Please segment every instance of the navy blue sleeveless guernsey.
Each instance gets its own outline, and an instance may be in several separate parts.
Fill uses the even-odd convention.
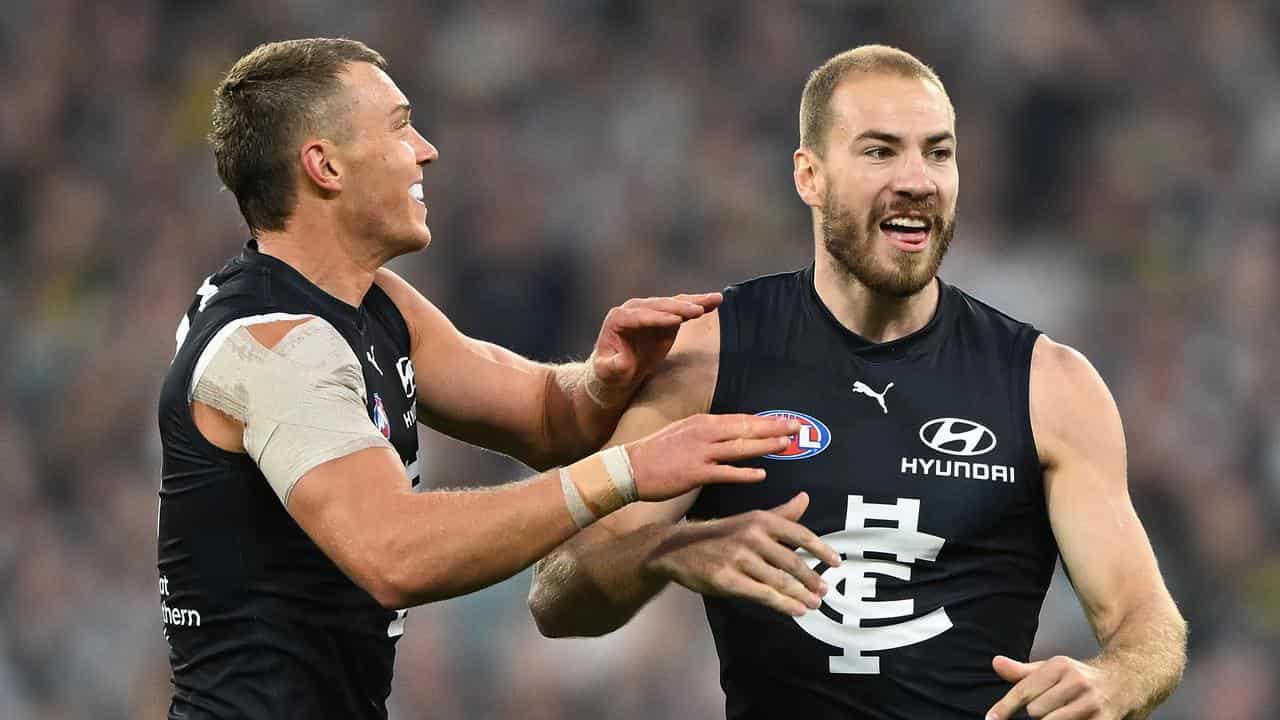
[[[845,329],[819,300],[810,269],[763,277],[728,288],[719,311],[721,334],[719,374],[711,409],[713,413],[773,413],[798,417],[803,427],[786,451],[748,463],[768,469],[761,484],[704,486],[688,516],[713,518],[779,505],[803,489],[812,499],[801,521],[840,552],[845,562],[833,569],[802,553],[831,587],[822,607],[796,620],[746,600],[706,597],[705,605],[720,661],[729,720],[792,718],[811,720],[975,720],[1010,688],[990,667],[995,654],[1027,659],[1058,552],[1047,514],[1029,414],[1029,359],[1039,333],[940,281],[938,310],[923,329],[893,342],[874,344]]]
[[[214,336],[232,323],[274,314],[319,316],[339,331],[362,364],[370,421],[390,440],[415,485],[418,475],[416,395],[407,324],[390,298],[375,284],[358,307],[348,305],[322,291],[285,263],[259,252],[251,240],[241,255],[205,280],[179,326],[177,352],[162,387],[159,409],[163,461],[158,530],[158,560],[162,606],[174,687],[169,719],[385,718],[392,677],[395,643],[402,631],[405,613],[387,610],[345,576],[299,528],[249,456],[222,451],[207,441],[193,423],[187,399],[195,364]]]

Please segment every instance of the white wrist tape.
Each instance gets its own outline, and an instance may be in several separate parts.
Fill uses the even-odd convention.
[[[600,454],[613,485],[622,497],[624,504],[632,503],[639,499],[633,471],[627,451],[623,445],[618,445],[604,450]]]
[[[571,479],[570,472],[566,466],[559,469],[562,490],[564,494],[566,505],[573,520],[579,529],[585,528],[592,524],[598,519],[586,506],[577,488]]]
[[[560,470],[561,484],[568,510],[578,528],[585,528],[600,518],[639,498],[634,476],[625,447],[618,445],[592,455]]]

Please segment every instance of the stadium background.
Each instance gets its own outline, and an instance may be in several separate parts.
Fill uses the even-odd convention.
[[[751,275],[800,265],[810,252],[809,221],[789,178],[799,94],[807,72],[835,51],[872,40],[903,46],[937,67],[958,107],[962,185],[959,230],[944,276],[1088,353],[1111,385],[1127,421],[1133,496],[1192,631],[1191,662],[1184,686],[1156,716],[1161,720],[1259,720],[1280,717],[1280,389],[1273,372],[1280,341],[1280,202],[1280,9],[1268,2],[699,2],[695,3],[495,2],[97,2],[8,0],[0,14],[0,348],[0,718],[159,718],[166,703],[167,673],[154,565],[159,452],[154,407],[180,314],[201,279],[236,251],[246,235],[230,194],[221,191],[204,138],[212,86],[235,58],[263,40],[339,34],[365,40],[390,58],[392,74],[416,106],[415,123],[443,154],[425,177],[435,244],[394,264],[468,332],[543,359],[582,357],[606,308],[630,296],[716,288]],[[524,607],[524,575],[479,594],[411,612],[398,663],[393,718],[722,718],[714,654],[697,599],[675,589],[621,633],[600,641],[545,641],[537,635]],[[425,433],[425,481],[436,487],[502,482],[524,472],[510,462]],[[1046,604],[1037,653],[1091,654],[1093,643],[1061,576]]]

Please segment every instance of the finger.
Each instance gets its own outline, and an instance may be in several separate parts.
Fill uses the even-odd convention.
[[[598,379],[608,384],[616,382],[620,379],[624,379],[627,374],[627,368],[633,364],[630,353],[614,351],[607,354],[599,354],[594,357],[592,369]]]
[[[1040,720],[1091,720],[1100,717],[1095,709],[1077,700],[1066,706],[1055,710],[1042,717],[1038,716],[1032,717],[1040,717]]]
[[[1049,715],[1058,709],[1067,709],[1072,702],[1084,694],[1088,688],[1084,682],[1069,682],[1064,679],[1058,682],[1026,706],[1027,712],[1035,718],[1041,718]]]
[[[742,571],[751,578],[804,605],[806,609],[815,609],[821,606],[821,598],[816,592],[812,591],[802,583],[798,579],[762,558],[752,554],[739,566]]]
[[[776,416],[760,416],[743,414],[708,415],[708,440],[714,442],[734,439],[739,437],[748,438],[766,438],[792,435],[799,432],[799,422]]]
[[[691,319],[699,317],[707,311],[703,304],[677,296],[639,299],[628,301],[620,310],[646,309],[680,316],[684,319]]]
[[[723,300],[723,295],[719,292],[713,292],[709,293],[689,294],[687,293],[676,295],[675,298],[683,301],[695,303],[701,306],[705,311],[709,311],[719,306]]]
[[[795,617],[802,616],[810,610],[804,603],[782,593],[766,584],[757,581],[744,574],[736,575],[737,581],[732,588],[727,589],[725,593],[752,600],[784,614]]]
[[[610,314],[609,326],[616,331],[646,328],[669,328],[678,326],[686,319],[682,314],[641,307],[634,308],[619,308]]]
[[[799,492],[785,503],[770,509],[769,511],[791,521],[797,521],[808,506],[809,498],[806,492]]]
[[[757,548],[758,554],[774,568],[792,578],[796,582],[800,584],[818,600],[825,595],[828,589],[821,576],[799,557],[794,551],[775,542],[770,541]]]
[[[727,465],[714,465],[708,471],[702,480],[702,484],[724,483],[733,484],[755,483],[764,480],[766,476],[766,470],[758,468],[746,468]]]
[[[1030,663],[1023,663],[1002,655],[998,655],[993,658],[992,665],[996,673],[1007,682],[1012,683],[1019,682],[1029,675],[1042,664],[1042,662]]]
[[[710,459],[716,462],[724,462],[742,460],[753,458],[768,454],[780,452],[790,445],[790,437],[776,437],[751,439],[740,437],[716,443],[711,446]]]
[[[806,551],[830,567],[837,567],[842,564],[841,555],[808,528],[795,522],[786,521],[773,524],[770,531],[778,542],[790,548],[799,548]]]
[[[1056,684],[1058,675],[1047,668],[1038,672],[1033,672],[1020,681],[998,702],[991,709],[986,716],[986,720],[1008,720],[1013,714],[1027,705]]]

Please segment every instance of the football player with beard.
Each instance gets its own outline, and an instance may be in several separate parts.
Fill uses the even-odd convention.
[[[789,448],[745,464],[769,471],[765,484],[705,486],[670,501],[631,505],[578,534],[539,563],[529,600],[534,616],[546,636],[601,635],[621,626],[670,581],[702,593],[718,652],[729,718],[1001,720],[1029,715],[1060,720],[1142,718],[1175,688],[1185,663],[1185,624],[1169,594],[1127,490],[1125,446],[1120,416],[1106,385],[1083,355],[942,281],[936,274],[954,234],[958,181],[954,108],[937,74],[913,56],[886,46],[864,46],[836,55],[811,74],[800,104],[800,147],[794,153],[794,187],[811,210],[816,260],[802,270],[757,278],[727,288],[720,308],[685,324],[666,360],[623,417],[611,442],[627,442],[681,417],[708,411],[790,417],[802,423]],[[1101,646],[1095,658],[1029,661],[1041,605],[1060,556]],[[823,559],[795,547],[812,545],[806,533],[816,534],[841,557]]]

